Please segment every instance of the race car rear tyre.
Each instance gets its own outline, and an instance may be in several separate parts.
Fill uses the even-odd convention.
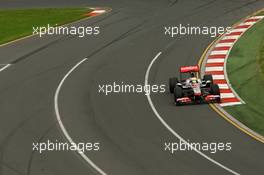
[[[207,74],[209,75],[204,75],[204,81],[211,81],[212,85],[213,83],[213,78],[211,74]]]
[[[220,90],[218,85],[216,84],[212,84],[211,87],[211,94],[214,95],[220,95]]]
[[[171,78],[169,80],[169,87],[170,93],[174,93],[174,89],[177,83],[178,83],[178,79],[175,77]]]

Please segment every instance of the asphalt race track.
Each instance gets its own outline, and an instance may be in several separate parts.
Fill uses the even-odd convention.
[[[67,141],[59,125],[55,114],[54,103],[54,96],[60,82],[70,69],[83,59],[88,58],[74,70],[67,78],[61,87],[58,99],[58,105],[63,123],[72,139],[76,142],[100,142],[100,151],[85,153],[91,160],[107,174],[114,175],[221,175],[233,173],[222,167],[227,167],[235,173],[243,175],[257,175],[264,174],[263,158],[264,154],[263,144],[253,139],[234,127],[217,114],[207,105],[196,105],[177,107],[173,104],[172,96],[168,93],[151,95],[152,101],[160,115],[174,131],[185,139],[194,142],[232,142],[232,151],[213,154],[207,152],[203,153],[220,164],[214,163],[194,151],[180,151],[174,154],[164,151],[164,142],[176,142],[180,141],[160,121],[152,110],[145,94],[113,94],[106,96],[98,92],[98,84],[117,82],[125,82],[131,84],[144,84],[146,71],[153,58],[161,51],[162,53],[153,65],[150,71],[149,80],[151,84],[167,84],[168,78],[176,74],[180,65],[197,64],[204,50],[214,39],[208,36],[189,36],[170,38],[164,35],[164,26],[173,26],[181,23],[186,24],[212,26],[229,26],[251,13],[264,7],[264,1],[252,0],[130,0],[71,0],[14,0],[10,1],[0,0],[0,8],[47,7],[70,6],[95,6],[112,7],[112,12],[100,16],[80,21],[75,25],[96,25],[101,27],[101,35],[83,38],[64,36],[46,36],[42,38],[32,37],[0,48],[0,64],[14,64],[0,73],[0,175],[74,175],[100,174],[77,153],[68,151],[36,153],[32,151],[32,142],[40,142],[48,139],[52,140]]]

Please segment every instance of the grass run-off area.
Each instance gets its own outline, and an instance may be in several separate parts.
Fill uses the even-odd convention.
[[[246,104],[235,106],[229,107],[225,107],[225,110],[236,118],[248,127],[260,134],[264,136],[264,19],[256,24],[244,34],[234,46],[230,54],[227,64],[227,71],[229,79],[231,84],[234,89],[245,102]],[[261,14],[264,15],[264,13]]]
[[[0,10],[0,44],[1,44],[32,34],[33,30],[33,26],[36,27],[43,26],[47,26],[49,23],[51,26],[60,25],[78,20],[85,17],[85,13],[87,13],[91,10],[87,8],[43,8],[41,9],[30,9],[8,10]]]

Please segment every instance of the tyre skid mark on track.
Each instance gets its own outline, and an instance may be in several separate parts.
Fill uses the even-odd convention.
[[[29,157],[28,164],[28,165],[26,169],[26,175],[31,175],[32,173],[32,167],[34,155],[35,151],[32,151]],[[48,127],[45,131],[39,138],[37,141],[37,143],[39,143],[43,141],[44,139],[55,126],[56,128],[56,123],[53,123],[52,125]]]
[[[90,54],[87,58],[85,58],[76,64],[63,78],[59,84],[56,90],[54,98],[54,103],[56,118],[60,127],[61,131],[62,131],[64,136],[65,136],[69,143],[74,143],[74,141],[73,140],[64,126],[63,121],[62,123],[61,117],[59,112],[59,108],[58,101],[60,89],[61,89],[63,84],[65,81],[74,70],[87,60],[87,59],[96,54],[103,49],[104,49],[116,42],[121,40],[129,36],[134,33],[134,31],[144,24],[142,23],[139,24],[133,27],[127,31],[111,41],[102,47],[97,50],[96,50]],[[107,175],[107,173],[105,172],[100,168],[90,159],[82,152],[80,151],[75,151],[89,164],[101,175]]]
[[[163,125],[165,126],[167,130],[177,138],[186,144],[191,148],[197,153],[201,156],[208,160],[209,161],[227,171],[232,174],[236,175],[240,175],[239,173],[229,168],[213,159],[208,156],[200,151],[196,149],[188,142],[181,136],[171,128],[167,122],[163,119],[157,110],[153,102],[152,101],[150,94],[147,94],[147,99],[150,106],[155,115],[162,124]],[[152,60],[149,65],[145,74],[145,86],[149,85],[149,80],[148,82],[150,71],[151,69],[156,60],[159,58],[162,53],[163,52],[159,52]]]

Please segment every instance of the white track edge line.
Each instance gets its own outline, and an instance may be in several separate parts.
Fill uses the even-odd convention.
[[[60,112],[59,114],[58,100],[59,94],[62,86],[65,81],[74,70],[85,61],[88,59],[86,58],[79,62],[73,67],[70,70],[63,78],[60,82],[56,90],[54,98],[54,103],[56,118],[62,131],[64,135],[67,139],[69,143],[75,143],[67,131],[61,119]],[[79,150],[77,151],[76,151],[82,158],[96,170],[99,174],[103,175],[107,175],[104,171],[97,166],[94,162],[85,155],[85,153],[84,153]]]
[[[10,66],[12,65],[10,64],[6,64],[5,66],[0,69],[0,72],[4,71],[6,69]]]

